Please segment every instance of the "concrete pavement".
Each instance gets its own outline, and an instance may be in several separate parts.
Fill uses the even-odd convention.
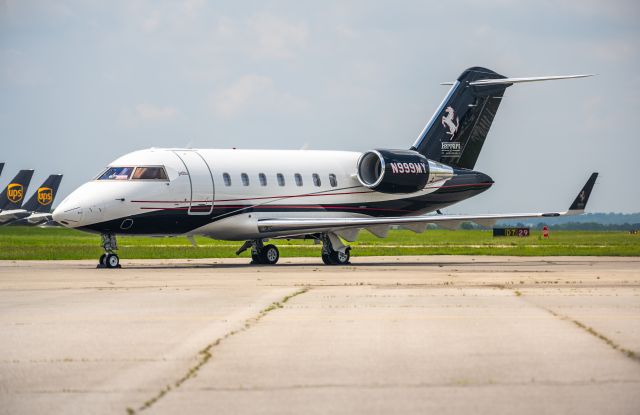
[[[95,269],[93,261],[0,261],[0,413],[383,413],[397,412],[410,413],[639,413],[640,403],[640,258],[551,257],[543,258],[442,256],[416,257],[353,258],[354,266],[326,267],[316,259],[284,259],[280,266],[251,267],[243,260],[123,260],[123,270]]]

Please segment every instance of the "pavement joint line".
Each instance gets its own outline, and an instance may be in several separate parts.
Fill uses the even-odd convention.
[[[253,386],[255,387],[205,387],[197,388],[195,390],[217,392],[254,392],[285,390],[316,389],[344,388],[359,389],[357,388],[372,389],[417,388],[466,387],[509,386],[528,386],[534,384],[540,386],[580,386],[614,384],[640,384],[640,381],[632,379],[610,379],[598,380],[594,379],[585,381],[564,381],[542,380],[532,379],[528,381],[504,382],[497,382],[491,379],[483,381],[474,381],[466,379],[455,379],[448,382],[444,382],[430,383],[426,382],[408,383],[350,383],[287,385],[267,387]]]
[[[528,381],[502,382],[497,382],[491,379],[480,381],[474,381],[460,378],[445,382],[389,383],[337,383],[315,384],[299,384],[275,386],[229,387],[200,387],[191,390],[214,392],[256,392],[289,390],[345,388],[352,389],[383,389],[406,388],[437,388],[460,387],[523,386],[535,385],[542,386],[574,386],[636,384],[640,384],[640,380],[630,379],[614,379],[566,381],[557,381],[545,379],[532,379]],[[93,393],[108,394],[119,394],[132,391],[132,389],[88,389],[64,388],[59,390],[47,389],[27,391],[16,391],[15,393],[23,395],[42,394],[89,394]],[[133,390],[140,393],[152,391],[145,389],[137,389]]]
[[[255,325],[271,312],[284,307],[284,304],[295,297],[303,294],[311,289],[307,286],[299,289],[277,301],[272,303],[263,309],[255,316],[247,319],[242,327],[231,331],[220,337],[205,347],[198,353],[199,359],[197,364],[188,369],[186,373],[180,378],[174,382],[166,385],[153,397],[143,403],[137,410],[130,407],[126,408],[126,414],[132,415],[150,408],[169,392],[180,387],[184,383],[188,380],[196,376],[199,370],[210,361],[213,356],[212,350],[219,345],[225,340],[233,336],[246,331]]]
[[[623,347],[604,335],[598,332],[591,327],[586,325],[580,321],[554,311],[551,309],[527,300],[523,298],[522,293],[517,290],[514,290],[514,287],[509,287],[509,289],[513,290],[515,295],[523,299],[528,303],[549,313],[558,319],[570,322],[587,333],[599,339],[609,346],[613,349],[620,352],[633,361],[640,363],[640,356],[632,350]]]

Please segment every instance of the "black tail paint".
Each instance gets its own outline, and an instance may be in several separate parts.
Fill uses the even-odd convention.
[[[0,195],[0,210],[19,209],[22,205],[23,200],[33,174],[35,170],[20,170],[14,178]]]
[[[593,172],[590,177],[586,183],[581,190],[569,209],[569,211],[580,211],[584,210],[588,201],[593,188],[599,173]]]
[[[3,162],[1,163],[0,164],[0,176],[2,172],[3,171],[4,165],[5,163]]]
[[[453,85],[448,94],[411,149],[417,151],[430,159],[455,167],[473,169],[499,106],[505,89],[512,84],[490,85],[469,85],[469,83],[481,79],[501,79],[505,77],[488,69],[477,67],[473,67],[464,71]]]
[[[53,202],[63,176],[59,174],[57,175],[50,175],[45,181],[34,193],[28,201],[24,204],[23,209],[31,212],[44,213],[50,213]]]

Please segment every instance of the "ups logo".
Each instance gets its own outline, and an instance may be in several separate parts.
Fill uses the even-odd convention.
[[[38,189],[37,194],[37,199],[38,203],[44,206],[45,206],[51,203],[53,198],[52,195],[52,188],[42,187]]]
[[[16,183],[12,183],[8,185],[7,190],[7,196],[10,201],[14,203],[19,203],[22,199],[24,194],[24,190],[22,184]]]

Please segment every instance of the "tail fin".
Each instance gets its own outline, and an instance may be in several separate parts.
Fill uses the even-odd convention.
[[[45,181],[34,193],[28,201],[24,204],[23,209],[31,212],[44,213],[50,213],[53,202],[62,179],[62,175],[58,174],[56,175],[50,175]]]
[[[28,187],[33,174],[35,170],[20,170],[13,180],[11,181],[0,195],[0,210],[18,209],[21,207],[24,199],[24,195]]]
[[[451,166],[470,169],[474,167],[499,106],[506,88],[516,83],[584,77],[589,75],[577,75],[522,78],[507,78],[489,69],[478,67],[473,67],[464,71],[452,85],[451,89],[429,122],[425,127],[411,149],[419,152],[431,160],[438,161]]]

